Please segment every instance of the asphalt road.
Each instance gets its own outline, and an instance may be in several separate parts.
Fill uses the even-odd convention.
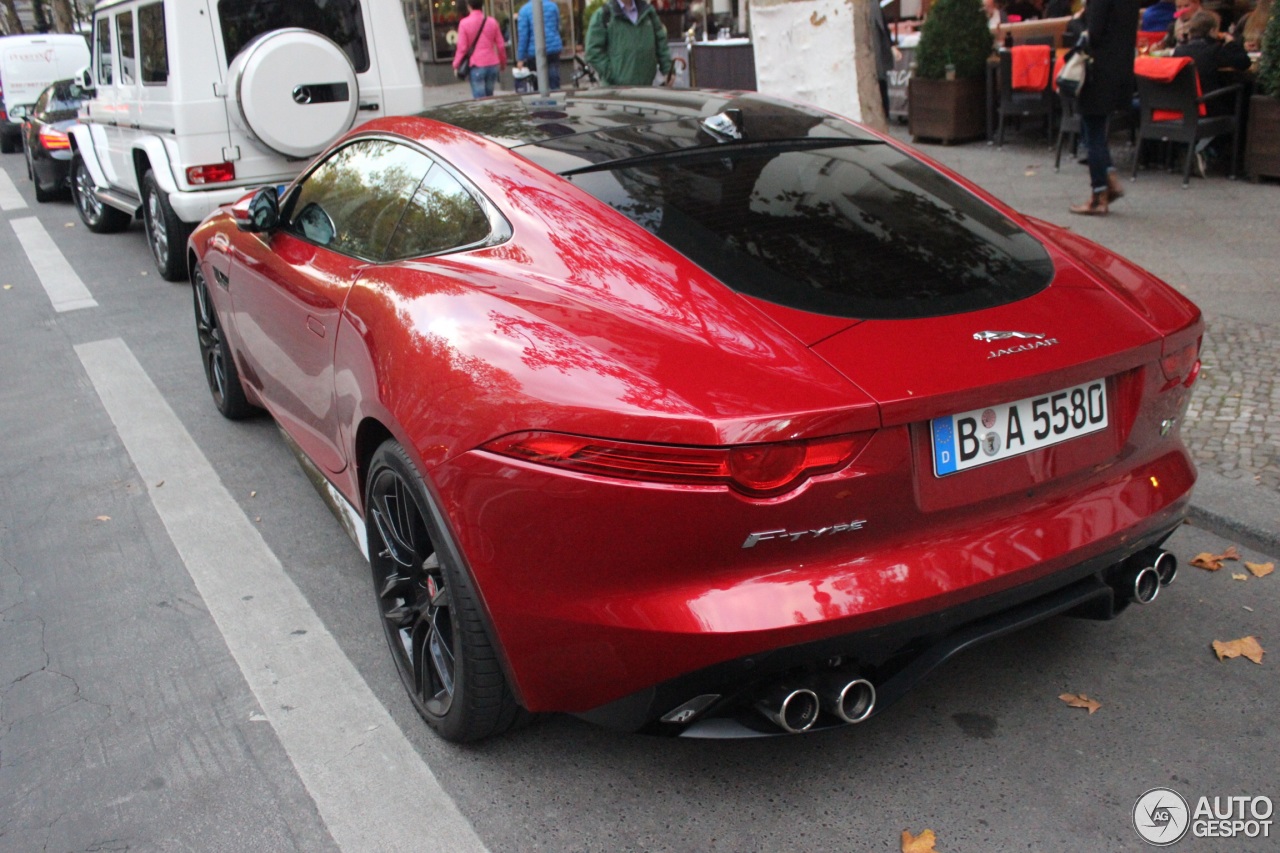
[[[197,355],[189,287],[162,282],[154,270],[139,227],[111,237],[89,234],[68,203],[36,205],[19,156],[0,158],[0,217],[0,851],[347,851],[484,849],[495,851],[898,851],[901,830],[935,830],[938,851],[1109,851],[1145,849],[1131,825],[1134,802],[1151,787],[1170,786],[1185,797],[1280,796],[1280,685],[1272,661],[1216,660],[1210,643],[1252,635],[1280,650],[1280,575],[1235,581],[1239,562],[1213,574],[1185,566],[1193,555],[1232,544],[1200,528],[1182,527],[1168,543],[1185,567],[1156,602],[1105,624],[1060,618],[963,654],[903,701],[864,725],[818,735],[745,742],[686,742],[608,733],[568,717],[549,717],[500,740],[464,748],[443,744],[415,717],[384,648],[364,561],[309,484],[269,419],[230,424],[211,405]],[[1176,850],[1275,850],[1274,839],[1184,839]],[[1062,693],[1084,693],[1102,703],[1093,715],[1059,701]],[[1244,559],[1265,563],[1274,557],[1243,549]]]

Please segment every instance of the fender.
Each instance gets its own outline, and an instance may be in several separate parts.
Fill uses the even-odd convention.
[[[71,137],[73,150],[79,153],[94,182],[96,188],[102,189],[108,186],[105,172],[97,156],[91,135],[90,127],[81,123],[77,123],[68,128],[67,133]]]
[[[177,179],[173,172],[169,154],[162,140],[154,136],[145,136],[135,141],[132,150],[133,161],[135,165],[137,185],[141,191],[143,176],[146,170],[140,163],[140,156],[148,162],[159,187],[166,195],[177,192],[179,188]]]

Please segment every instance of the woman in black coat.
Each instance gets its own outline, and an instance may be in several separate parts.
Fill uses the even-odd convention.
[[[1081,118],[1081,134],[1087,151],[1092,193],[1084,204],[1070,207],[1071,212],[1086,215],[1107,215],[1109,204],[1123,195],[1123,189],[1112,163],[1107,136],[1107,118],[1114,111],[1130,108],[1135,88],[1134,59],[1139,17],[1139,0],[1088,0],[1085,10],[1085,17],[1088,48],[1093,60],[1084,85],[1077,100],[1077,108]]]

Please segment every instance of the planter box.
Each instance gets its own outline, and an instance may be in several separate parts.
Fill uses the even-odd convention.
[[[981,79],[949,80],[928,80],[912,77],[909,83],[908,111],[909,127],[913,140],[926,139],[950,143],[982,138],[986,136],[986,92],[985,81]]]
[[[1263,95],[1253,95],[1250,100],[1245,152],[1245,171],[1250,180],[1257,181],[1259,177],[1280,177],[1280,99]]]

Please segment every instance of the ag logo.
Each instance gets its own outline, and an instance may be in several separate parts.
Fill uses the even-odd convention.
[[[1169,846],[1181,840],[1188,831],[1190,814],[1186,800],[1179,794],[1171,789],[1161,787],[1152,789],[1143,794],[1135,804],[1133,812],[1134,827],[1143,840],[1155,846]]]

